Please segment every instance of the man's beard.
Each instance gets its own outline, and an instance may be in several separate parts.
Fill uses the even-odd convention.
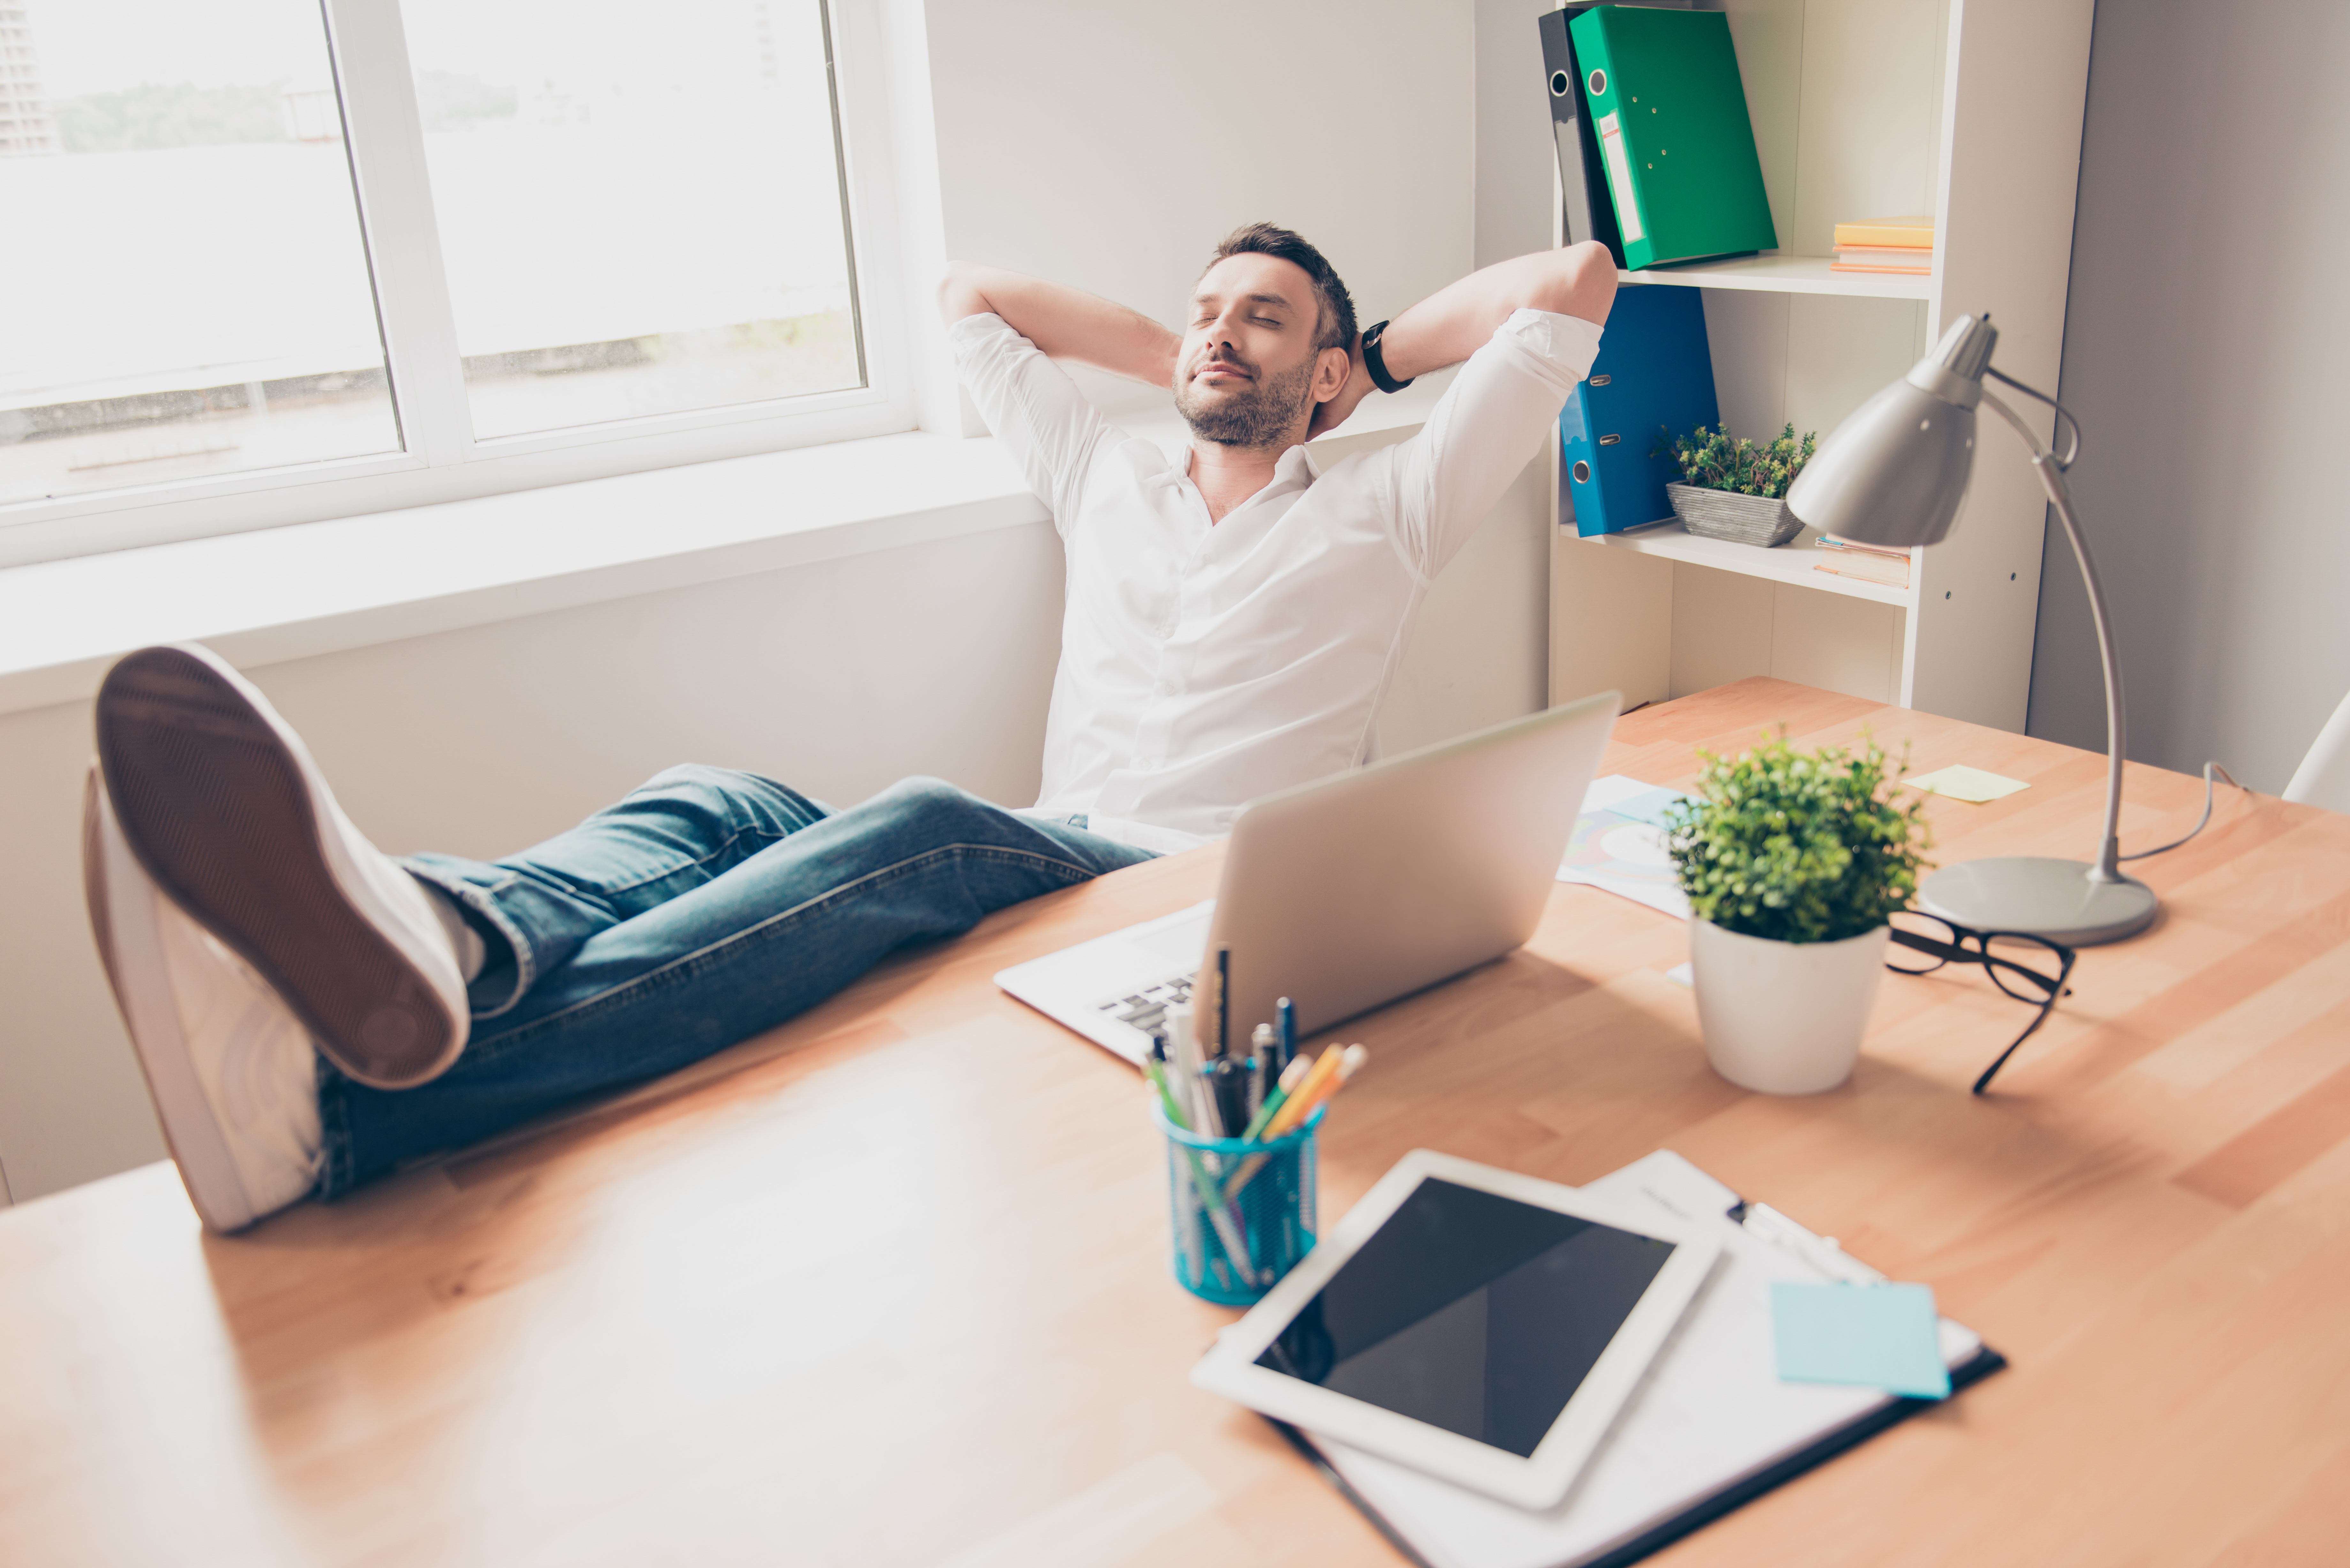
[[[1195,390],[1188,377],[1175,397],[1175,405],[1198,438],[1222,445],[1248,449],[1268,447],[1286,432],[1307,406],[1317,356],[1268,380],[1260,379],[1248,392],[1211,402]]]

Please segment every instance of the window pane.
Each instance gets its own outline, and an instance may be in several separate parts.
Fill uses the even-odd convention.
[[[477,439],[856,387],[863,384],[820,0],[681,0],[656,10],[610,0],[404,0],[438,223]]]
[[[0,0],[0,503],[400,450],[319,7],[311,0]]]

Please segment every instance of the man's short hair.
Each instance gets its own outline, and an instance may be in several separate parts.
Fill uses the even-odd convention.
[[[1315,287],[1317,302],[1316,350],[1351,347],[1357,333],[1357,317],[1347,289],[1326,258],[1315,246],[1293,231],[1265,223],[1253,223],[1236,229],[1217,245],[1209,266],[1238,254],[1263,254],[1293,263],[1307,274]]]

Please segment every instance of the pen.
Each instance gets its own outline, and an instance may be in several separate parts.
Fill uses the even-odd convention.
[[[1301,1057],[1291,1061],[1274,1089],[1266,1096],[1263,1103],[1243,1136],[1251,1140],[1258,1139],[1289,1096],[1308,1075],[1313,1064]]]
[[[1315,1064],[1315,1074],[1321,1075],[1318,1085],[1309,1076],[1308,1085],[1291,1096],[1266,1139],[1281,1137],[1311,1116],[1315,1110],[1326,1102],[1367,1062],[1367,1048],[1358,1044],[1347,1046],[1342,1054],[1333,1045]],[[1252,1157],[1225,1185],[1221,1195],[1224,1202],[1232,1204],[1254,1176],[1272,1157],[1266,1154]],[[1319,1069],[1335,1056],[1338,1059],[1335,1071],[1322,1075]]]
[[[1169,1075],[1188,1114],[1188,1127],[1222,1136],[1211,1121],[1211,1109],[1200,1075],[1204,1065],[1195,1034],[1193,1010],[1189,1004],[1178,1003],[1169,1008],[1166,1018],[1169,1033]]]
[[[1248,1119],[1246,1106],[1245,1071],[1238,1058],[1224,1056],[1215,1060],[1211,1072],[1210,1085],[1216,1103],[1221,1137],[1232,1137],[1233,1129],[1243,1127]]]
[[[1228,945],[1219,944],[1216,956],[1217,981],[1215,1002],[1216,1035],[1214,1044],[1216,1054],[1222,1056],[1231,1050],[1230,1018],[1230,950]]]
[[[1188,1262],[1198,1253],[1195,1215],[1205,1211],[1233,1268],[1241,1274],[1244,1282],[1254,1283],[1255,1278],[1244,1234],[1228,1210],[1228,1200],[1220,1199],[1217,1182],[1204,1170],[1199,1151],[1186,1148],[1184,1164],[1189,1168],[1190,1181],[1179,1179],[1177,1208],[1185,1217],[1186,1231],[1181,1240]],[[1178,1129],[1191,1130],[1169,1085],[1163,1064],[1165,1043],[1154,1035],[1152,1055],[1145,1060],[1145,1071],[1158,1092],[1167,1117]]]
[[[1346,1052],[1334,1043],[1314,1062],[1303,1084],[1293,1092],[1263,1134],[1264,1141],[1273,1141],[1291,1131],[1316,1104],[1326,1084],[1336,1077]]]
[[[1197,974],[1188,1003],[1194,1020],[1194,1034],[1203,1059],[1212,1058],[1218,1052],[1218,1044],[1212,1034],[1218,1013],[1217,989],[1219,971],[1212,953],[1204,959]]]
[[[1250,1070],[1248,1116],[1252,1123],[1261,1108],[1263,1099],[1279,1070],[1278,1064],[1274,1058],[1278,1044],[1272,1026],[1261,1023],[1253,1032]]]
[[[1144,1065],[1147,1075],[1157,1092],[1168,1120],[1180,1128],[1189,1130],[1188,1119],[1182,1108],[1178,1103],[1168,1081],[1165,1069],[1166,1045],[1164,1037],[1154,1033],[1150,1055],[1147,1057]]]
[[[1295,1008],[1290,997],[1283,996],[1276,1001],[1276,1017],[1279,1051],[1273,1070],[1277,1076],[1297,1054]]]

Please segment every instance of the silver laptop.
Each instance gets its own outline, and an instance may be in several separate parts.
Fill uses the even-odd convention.
[[[1001,971],[993,979],[1007,992],[1129,1061],[1141,1062],[1168,1006],[1189,998],[1194,974],[1220,949],[1229,951],[1231,1039],[1243,1046],[1256,1023],[1274,1022],[1276,998],[1292,998],[1301,1037],[1518,948],[1534,931],[1619,708],[1618,694],[1608,692],[1247,804],[1234,822],[1215,899]]]

